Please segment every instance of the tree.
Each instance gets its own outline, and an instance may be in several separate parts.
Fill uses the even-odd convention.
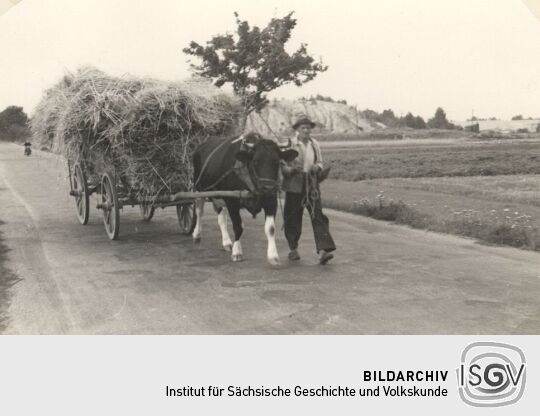
[[[416,128],[416,120],[414,116],[411,112],[408,112],[404,118],[404,122],[406,126],[412,128]]]
[[[28,118],[22,107],[14,106],[9,106],[0,113],[0,133],[1,139],[14,140],[19,140],[28,136],[29,132],[27,124],[28,122]]]
[[[13,125],[17,125],[24,126],[28,122],[28,118],[26,114],[23,110],[23,107],[15,106],[9,106],[0,113],[0,128],[7,126]]]
[[[384,124],[390,127],[396,127],[400,124],[399,119],[397,119],[394,113],[391,109],[385,109],[381,114],[381,119],[380,121]]]
[[[375,111],[368,108],[360,112],[360,114],[365,118],[368,120],[375,121],[380,121],[380,115]]]
[[[426,128],[426,124],[424,120],[421,116],[415,116],[410,112],[409,111],[403,119],[402,117],[402,124],[403,122],[406,127],[417,129],[422,129]]]
[[[516,115],[512,117],[512,120],[523,120],[523,116],[521,115]]]
[[[203,46],[194,41],[182,52],[200,59],[200,64],[191,66],[195,73],[205,77],[211,78],[216,86],[220,87],[227,83],[231,83],[235,94],[242,98],[244,110],[243,126],[249,113],[253,111],[260,111],[268,102],[267,93],[285,84],[293,83],[300,86],[314,79],[318,74],[329,69],[319,59],[318,63],[308,52],[306,44],[302,43],[298,49],[292,54],[286,51],[285,46],[290,39],[292,31],[297,24],[292,12],[282,18],[273,18],[264,29],[255,26],[251,27],[247,21],[240,20],[239,15],[235,12],[237,28],[235,34],[216,35]]]
[[[434,117],[429,120],[428,121],[427,125],[429,128],[444,129],[451,129],[455,127],[455,126],[448,121],[446,115],[445,111],[440,107],[436,110]]]
[[[315,96],[315,100],[326,102],[330,102],[334,103],[335,102],[333,98],[329,96],[324,96],[320,94],[318,94]]]
[[[415,119],[415,127],[413,128],[420,129],[424,129],[427,127],[426,123],[422,117],[420,116],[416,116]]]

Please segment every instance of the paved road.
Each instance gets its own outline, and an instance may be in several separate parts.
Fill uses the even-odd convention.
[[[508,248],[488,247],[461,238],[414,230],[356,216],[329,211],[332,229],[339,249],[334,263],[326,267],[318,267],[308,224],[301,249],[303,260],[291,265],[284,258],[282,268],[274,269],[266,264],[262,217],[254,220],[245,215],[244,262],[233,264],[221,249],[216,218],[211,214],[205,218],[202,244],[193,246],[190,238],[178,234],[174,209],[158,211],[150,224],[143,223],[136,208],[123,209],[120,241],[108,242],[96,210],[92,208],[90,224],[81,227],[76,220],[73,200],[68,197],[64,165],[51,156],[35,153],[29,158],[24,157],[22,147],[0,143],[0,221],[0,231],[9,250],[8,266],[20,279],[9,291],[11,300],[0,307],[7,309],[6,334],[393,334],[540,334],[540,254]],[[282,258],[286,257],[286,246],[281,231],[277,242]],[[0,275],[0,286],[7,280]]]

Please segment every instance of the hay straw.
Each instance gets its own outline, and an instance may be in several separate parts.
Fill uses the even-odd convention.
[[[137,196],[157,195],[192,189],[192,152],[199,144],[211,137],[228,137],[236,133],[240,111],[238,102],[203,79],[192,79],[182,82],[168,82],[130,77],[111,77],[92,67],[84,67],[76,73],[65,76],[57,85],[46,91],[33,116],[31,124],[35,142],[63,155],[72,162],[82,162],[94,181],[105,171],[113,171],[125,191]]]

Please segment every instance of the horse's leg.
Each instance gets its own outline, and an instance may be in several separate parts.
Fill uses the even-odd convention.
[[[218,224],[221,232],[222,238],[222,245],[225,251],[231,252],[233,244],[229,235],[227,226],[228,222],[228,215],[227,211],[225,207],[218,204],[214,203],[214,208],[218,215]]]
[[[240,207],[237,201],[227,200],[227,210],[229,211],[229,215],[231,219],[234,233],[234,242],[232,248],[232,253],[231,258],[233,262],[238,262],[243,260],[243,255],[242,246],[240,240],[241,236],[243,232],[242,222],[240,214]]]
[[[202,230],[202,219],[204,212],[204,208],[205,200],[204,198],[200,198],[195,200],[195,204],[196,224],[192,236],[194,243],[200,243]]]
[[[264,228],[268,243],[267,250],[267,259],[270,264],[274,266],[279,266],[280,262],[275,239],[276,231],[275,220],[275,216],[277,209],[277,198],[274,202],[274,199],[269,199],[267,202],[266,200],[264,205],[265,217],[265,223]]]
[[[277,267],[280,263],[279,256],[277,249],[275,238],[275,231],[276,229],[275,224],[275,220],[274,216],[266,216],[264,228],[268,243],[267,250],[267,259],[270,264]]]

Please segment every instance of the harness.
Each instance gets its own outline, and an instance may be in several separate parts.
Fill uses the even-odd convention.
[[[223,146],[230,141],[231,144],[243,137],[241,135],[238,139],[226,141],[226,140],[219,144],[209,155],[206,159],[201,169],[197,178],[194,183],[194,190],[197,186],[202,177],[203,174],[210,160],[215,153]],[[231,172],[234,167],[225,172],[223,176],[218,179],[218,181],[203,190],[204,191],[208,190],[214,187],[219,183]]]
[[[210,185],[204,188],[203,191],[211,190],[224,180],[227,176],[234,172],[237,174],[237,175],[253,194],[257,194],[257,185],[264,187],[265,184],[277,190],[279,183],[278,181],[272,179],[260,177],[255,170],[252,162],[243,163],[237,160],[232,167],[227,170],[215,181]],[[207,157],[194,184],[195,190],[199,183],[212,157],[226,144],[233,144],[239,141],[242,141],[241,150],[243,150],[250,147],[246,144],[243,134],[239,138],[224,141],[217,146]],[[252,177],[256,181],[253,183]]]
[[[245,165],[247,165],[247,169],[251,179],[251,177],[255,179],[255,188],[257,188],[257,185],[264,188],[266,184],[269,188],[277,191],[279,187],[279,180],[276,180],[268,178],[260,177],[255,170],[253,164],[253,162],[249,162]]]

